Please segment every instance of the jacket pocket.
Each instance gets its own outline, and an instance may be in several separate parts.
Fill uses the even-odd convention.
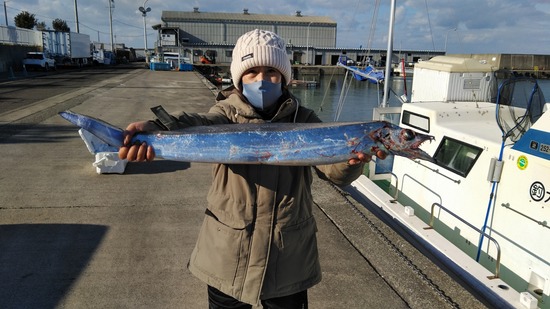
[[[320,278],[320,267],[318,259],[318,254],[316,234],[317,230],[316,223],[314,217],[311,217],[305,221],[295,225],[282,227],[279,231],[279,251],[277,255],[277,265],[276,280],[278,288],[282,289],[292,287],[296,287],[302,285],[306,285],[311,282],[317,282]]]
[[[245,226],[232,227],[217,220],[217,218],[207,212],[198,239],[195,250],[195,257],[193,261],[194,266],[206,274],[228,285],[233,285],[239,265],[243,256],[241,248],[243,248],[243,241],[246,237],[246,231]]]

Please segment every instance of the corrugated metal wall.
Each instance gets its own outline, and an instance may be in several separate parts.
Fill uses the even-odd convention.
[[[486,101],[490,100],[490,87],[487,86],[491,83],[490,77],[491,73],[453,73],[427,69],[423,68],[415,68],[415,78],[413,78],[413,87],[414,91],[411,95],[411,102],[428,102],[441,101],[445,102],[452,101]]]
[[[212,44],[235,44],[237,40],[242,34],[255,29],[261,29],[275,32],[285,39],[286,43],[298,46],[306,46],[307,42],[311,46],[333,48],[336,46],[336,27],[311,25],[278,25],[271,23],[248,23],[244,24],[240,23],[224,22],[169,22],[165,27],[177,27],[181,29],[182,33],[182,39],[188,38],[190,44],[199,44],[203,43]],[[308,35],[308,27],[309,29],[309,38]]]
[[[250,18],[244,17],[248,13],[240,14],[211,13],[168,11],[163,11],[163,28],[172,29],[179,29],[181,47],[188,52],[184,56],[191,56],[194,61],[199,61],[200,55],[208,50],[215,51],[217,64],[231,63],[231,53],[234,45],[239,37],[243,34],[254,29],[261,29],[273,31],[280,35],[286,42],[290,60],[294,64],[335,65],[343,49],[336,47],[337,37],[337,23],[327,17],[317,16],[303,16],[298,14],[294,16],[268,15],[250,15]],[[344,48],[349,58],[356,61],[364,61],[367,54],[379,65],[383,65],[386,58],[385,52],[381,50],[372,50],[368,52],[359,48]],[[444,51],[408,51],[404,58],[419,58],[428,59],[432,56],[444,54]],[[164,50],[179,50],[178,46],[163,46]],[[399,61],[397,51],[393,51],[392,62]]]
[[[194,55],[193,61],[199,61],[198,57],[203,54],[208,50],[213,50],[217,53],[216,60],[217,63],[227,63],[231,62],[231,53],[234,45],[239,37],[246,32],[256,29],[261,29],[275,32],[281,36],[285,41],[289,49],[294,49],[293,53],[289,54],[289,58],[299,63],[305,63],[308,58],[306,52],[309,52],[309,63],[314,62],[316,53],[315,48],[335,48],[336,44],[336,25],[332,25],[310,23],[306,24],[302,23],[297,23],[293,24],[289,23],[284,24],[272,22],[252,22],[244,23],[230,20],[217,22],[209,21],[198,21],[188,22],[182,21],[166,23],[165,27],[172,28],[180,28],[181,40],[183,47],[186,51],[185,56],[190,56]],[[325,53],[321,52],[325,61],[321,64],[327,64],[330,58],[325,57]],[[201,46],[202,44],[211,46]],[[167,45],[165,48],[170,49]]]

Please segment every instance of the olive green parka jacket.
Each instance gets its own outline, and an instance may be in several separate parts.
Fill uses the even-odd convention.
[[[260,165],[214,164],[212,173],[213,183],[208,193],[206,215],[188,265],[189,270],[197,277],[209,285],[243,302],[256,305],[260,300],[289,295],[305,290],[320,282],[321,276],[316,237],[316,224],[312,211],[313,200],[311,192],[312,176],[312,167]],[[321,122],[312,110],[299,106],[298,100],[285,90],[278,109],[271,119],[266,120],[244,99],[239,91],[232,87],[219,93],[216,104],[207,113],[195,114],[183,113],[174,117],[179,127],[202,125],[237,123],[290,122]],[[341,186],[349,184],[361,174],[364,164],[350,166],[346,162],[315,167],[321,177]]]

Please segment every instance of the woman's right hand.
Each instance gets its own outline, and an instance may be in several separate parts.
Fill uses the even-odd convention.
[[[153,123],[149,121],[143,121],[141,122],[136,122],[129,124],[124,132],[124,144],[119,150],[119,158],[134,162],[151,161],[155,158],[155,154],[153,148],[145,143],[136,143],[132,144],[131,140],[134,135],[139,132],[144,132],[157,131],[158,127]]]

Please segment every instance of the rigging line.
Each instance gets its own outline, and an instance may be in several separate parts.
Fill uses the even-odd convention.
[[[430,35],[432,43],[432,48],[435,52],[435,45],[433,37],[433,33],[432,30],[430,18],[428,7],[428,0],[425,0],[426,11],[427,15],[428,22],[430,33]]]
[[[359,2],[363,1],[361,0],[357,0],[355,4],[355,8],[352,12],[351,16],[349,20],[353,22],[355,17],[357,11],[358,13],[359,9]]]
[[[323,105],[324,107],[326,97],[333,79],[334,75],[336,71],[337,70],[333,69],[331,75],[330,79],[327,85],[324,93],[323,98],[320,105],[318,109],[319,112],[323,111]]]
[[[330,88],[331,83],[333,79],[335,72],[335,71],[333,68],[330,79],[327,85],[324,93],[323,98],[320,105],[318,109],[318,111],[323,111],[323,108],[327,94]]]
[[[98,30],[87,25],[82,23],[82,22],[79,21],[79,25],[96,32],[98,32],[102,34],[109,34],[109,32],[106,32]]]
[[[376,25],[377,17],[380,5],[380,0],[375,0],[375,3],[373,11],[373,15],[369,31],[369,35],[367,41],[366,52],[367,50],[367,56],[371,53],[372,42],[376,28]],[[367,66],[364,58],[362,62],[362,67],[364,68]]]
[[[345,77],[343,82],[339,100],[337,106],[335,114],[334,121],[338,121],[345,101],[350,87],[351,86],[351,82],[353,78],[347,69],[346,72]],[[348,79],[350,80],[348,83]]]
[[[376,29],[376,25],[377,17],[380,5],[380,0],[376,0],[375,2],[375,6],[373,12],[373,16],[371,21],[371,25],[369,31],[369,35],[367,43],[367,49],[369,54],[372,46],[372,40],[374,36],[374,33]]]
[[[349,73],[346,69],[346,71],[343,83],[342,82],[342,87],[340,91],[340,95],[339,98],[334,115],[333,121],[337,121],[339,117],[339,110],[342,103],[346,94],[346,86],[349,74]]]
[[[113,21],[123,25],[135,28],[142,30],[143,30],[143,27],[141,26],[137,26],[125,23],[121,21],[114,19]]]
[[[338,106],[338,110],[335,119],[335,121],[338,121],[340,117],[342,111],[346,100],[353,81],[354,81],[353,74],[348,71],[348,72],[345,73],[348,74],[349,72],[349,81],[345,89],[345,93],[344,96],[341,96],[341,102],[339,102]]]
[[[326,87],[325,86],[325,91],[323,97],[323,98],[319,107],[318,111],[323,111],[323,108],[328,91],[329,91],[331,82],[332,82],[335,70],[333,68],[332,73],[330,79]]]

